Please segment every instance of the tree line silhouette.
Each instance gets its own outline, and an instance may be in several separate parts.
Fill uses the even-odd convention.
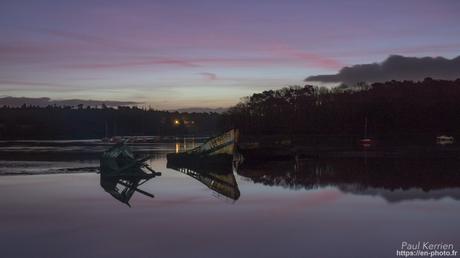
[[[0,108],[0,139],[78,139],[133,135],[213,135],[230,128],[239,128],[242,136],[249,135],[309,135],[313,137],[326,136],[354,137],[358,138],[364,136],[364,120],[368,121],[368,135],[372,138],[399,141],[428,139],[431,143],[435,135],[460,135],[460,79],[452,81],[427,78],[422,81],[391,81],[369,85],[361,83],[353,87],[342,86],[330,89],[311,85],[286,87],[278,90],[269,90],[244,98],[236,105],[223,114],[211,113],[184,113],[143,109],[136,107],[110,107],[58,106],[39,107],[35,106],[10,107],[4,106]]]
[[[217,123],[219,115],[215,113],[184,113],[143,109],[136,107],[122,107],[114,108],[103,105],[102,108],[79,106],[51,106],[43,107],[22,105],[21,107],[11,107],[5,106],[0,109],[0,139],[85,139],[111,137],[115,136],[152,135],[168,136],[177,135],[209,135],[217,131]]]
[[[269,90],[246,97],[224,114],[222,122],[223,126],[228,128],[235,127],[241,130],[242,135],[272,135],[276,134],[287,135],[344,135],[362,137],[364,133],[364,125],[366,118],[368,122],[368,133],[371,137],[392,139],[400,141],[411,138],[418,140],[434,136],[444,134],[455,135],[460,133],[460,78],[454,81],[426,79],[422,81],[390,81],[368,85],[362,82],[353,87],[342,86],[331,89],[309,85],[287,87],[277,90]]]

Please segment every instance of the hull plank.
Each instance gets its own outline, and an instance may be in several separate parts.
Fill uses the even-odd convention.
[[[216,167],[230,165],[235,161],[242,162],[242,157],[238,152],[237,144],[239,135],[238,130],[233,129],[225,133],[210,139],[201,145],[191,150],[183,152],[167,154],[167,158],[168,164],[172,164],[194,168],[207,167]]]

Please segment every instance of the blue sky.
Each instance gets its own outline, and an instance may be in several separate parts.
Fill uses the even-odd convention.
[[[237,103],[240,98],[258,91],[302,83],[303,79],[310,75],[336,73],[342,66],[382,61],[391,54],[411,56],[443,56],[449,58],[459,55],[460,43],[460,1],[441,0],[437,1],[412,0],[402,1],[249,1],[83,1],[37,1],[3,0],[0,4],[0,96],[50,97],[56,99],[98,99],[142,102],[153,107],[166,109],[190,107],[226,107]]]

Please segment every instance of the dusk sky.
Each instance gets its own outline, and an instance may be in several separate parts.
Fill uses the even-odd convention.
[[[306,77],[319,74],[333,74],[346,65],[380,62],[393,54],[418,57],[427,56],[440,56],[451,58],[460,55],[460,1],[425,1],[421,0],[407,1],[281,1],[263,0],[203,1],[177,0],[159,1],[92,1],[39,0],[35,1],[1,0],[0,8],[0,95],[19,97],[49,97],[53,99],[91,99],[141,102],[156,108],[167,109],[190,107],[228,107],[238,102],[240,98],[259,91],[291,85],[301,85]]]

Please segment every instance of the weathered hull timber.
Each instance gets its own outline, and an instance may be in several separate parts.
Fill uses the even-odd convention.
[[[218,167],[227,165],[231,165],[235,161],[241,161],[242,157],[238,152],[237,143],[239,134],[237,129],[233,129],[219,136],[210,139],[198,147],[188,151],[177,153],[173,153],[167,154],[167,158],[168,164],[172,164],[196,168],[205,167]]]
[[[132,151],[123,143],[118,143],[113,146],[103,153],[100,159],[100,184],[102,188],[116,199],[130,206],[129,201],[134,193],[137,192],[153,198],[153,195],[137,188],[147,181],[157,176],[161,175],[161,173],[155,171],[148,167],[144,162],[151,157],[147,157],[136,159]],[[145,168],[150,172],[148,173],[143,169]]]
[[[145,157],[136,159],[132,151],[123,143],[118,143],[113,146],[102,154],[100,160],[100,168],[101,174],[108,175],[114,175],[118,176],[131,175],[136,176],[146,174],[146,172],[141,168],[147,168],[150,172],[155,173],[153,170],[149,169],[147,165],[144,162],[150,158],[150,156]]]

